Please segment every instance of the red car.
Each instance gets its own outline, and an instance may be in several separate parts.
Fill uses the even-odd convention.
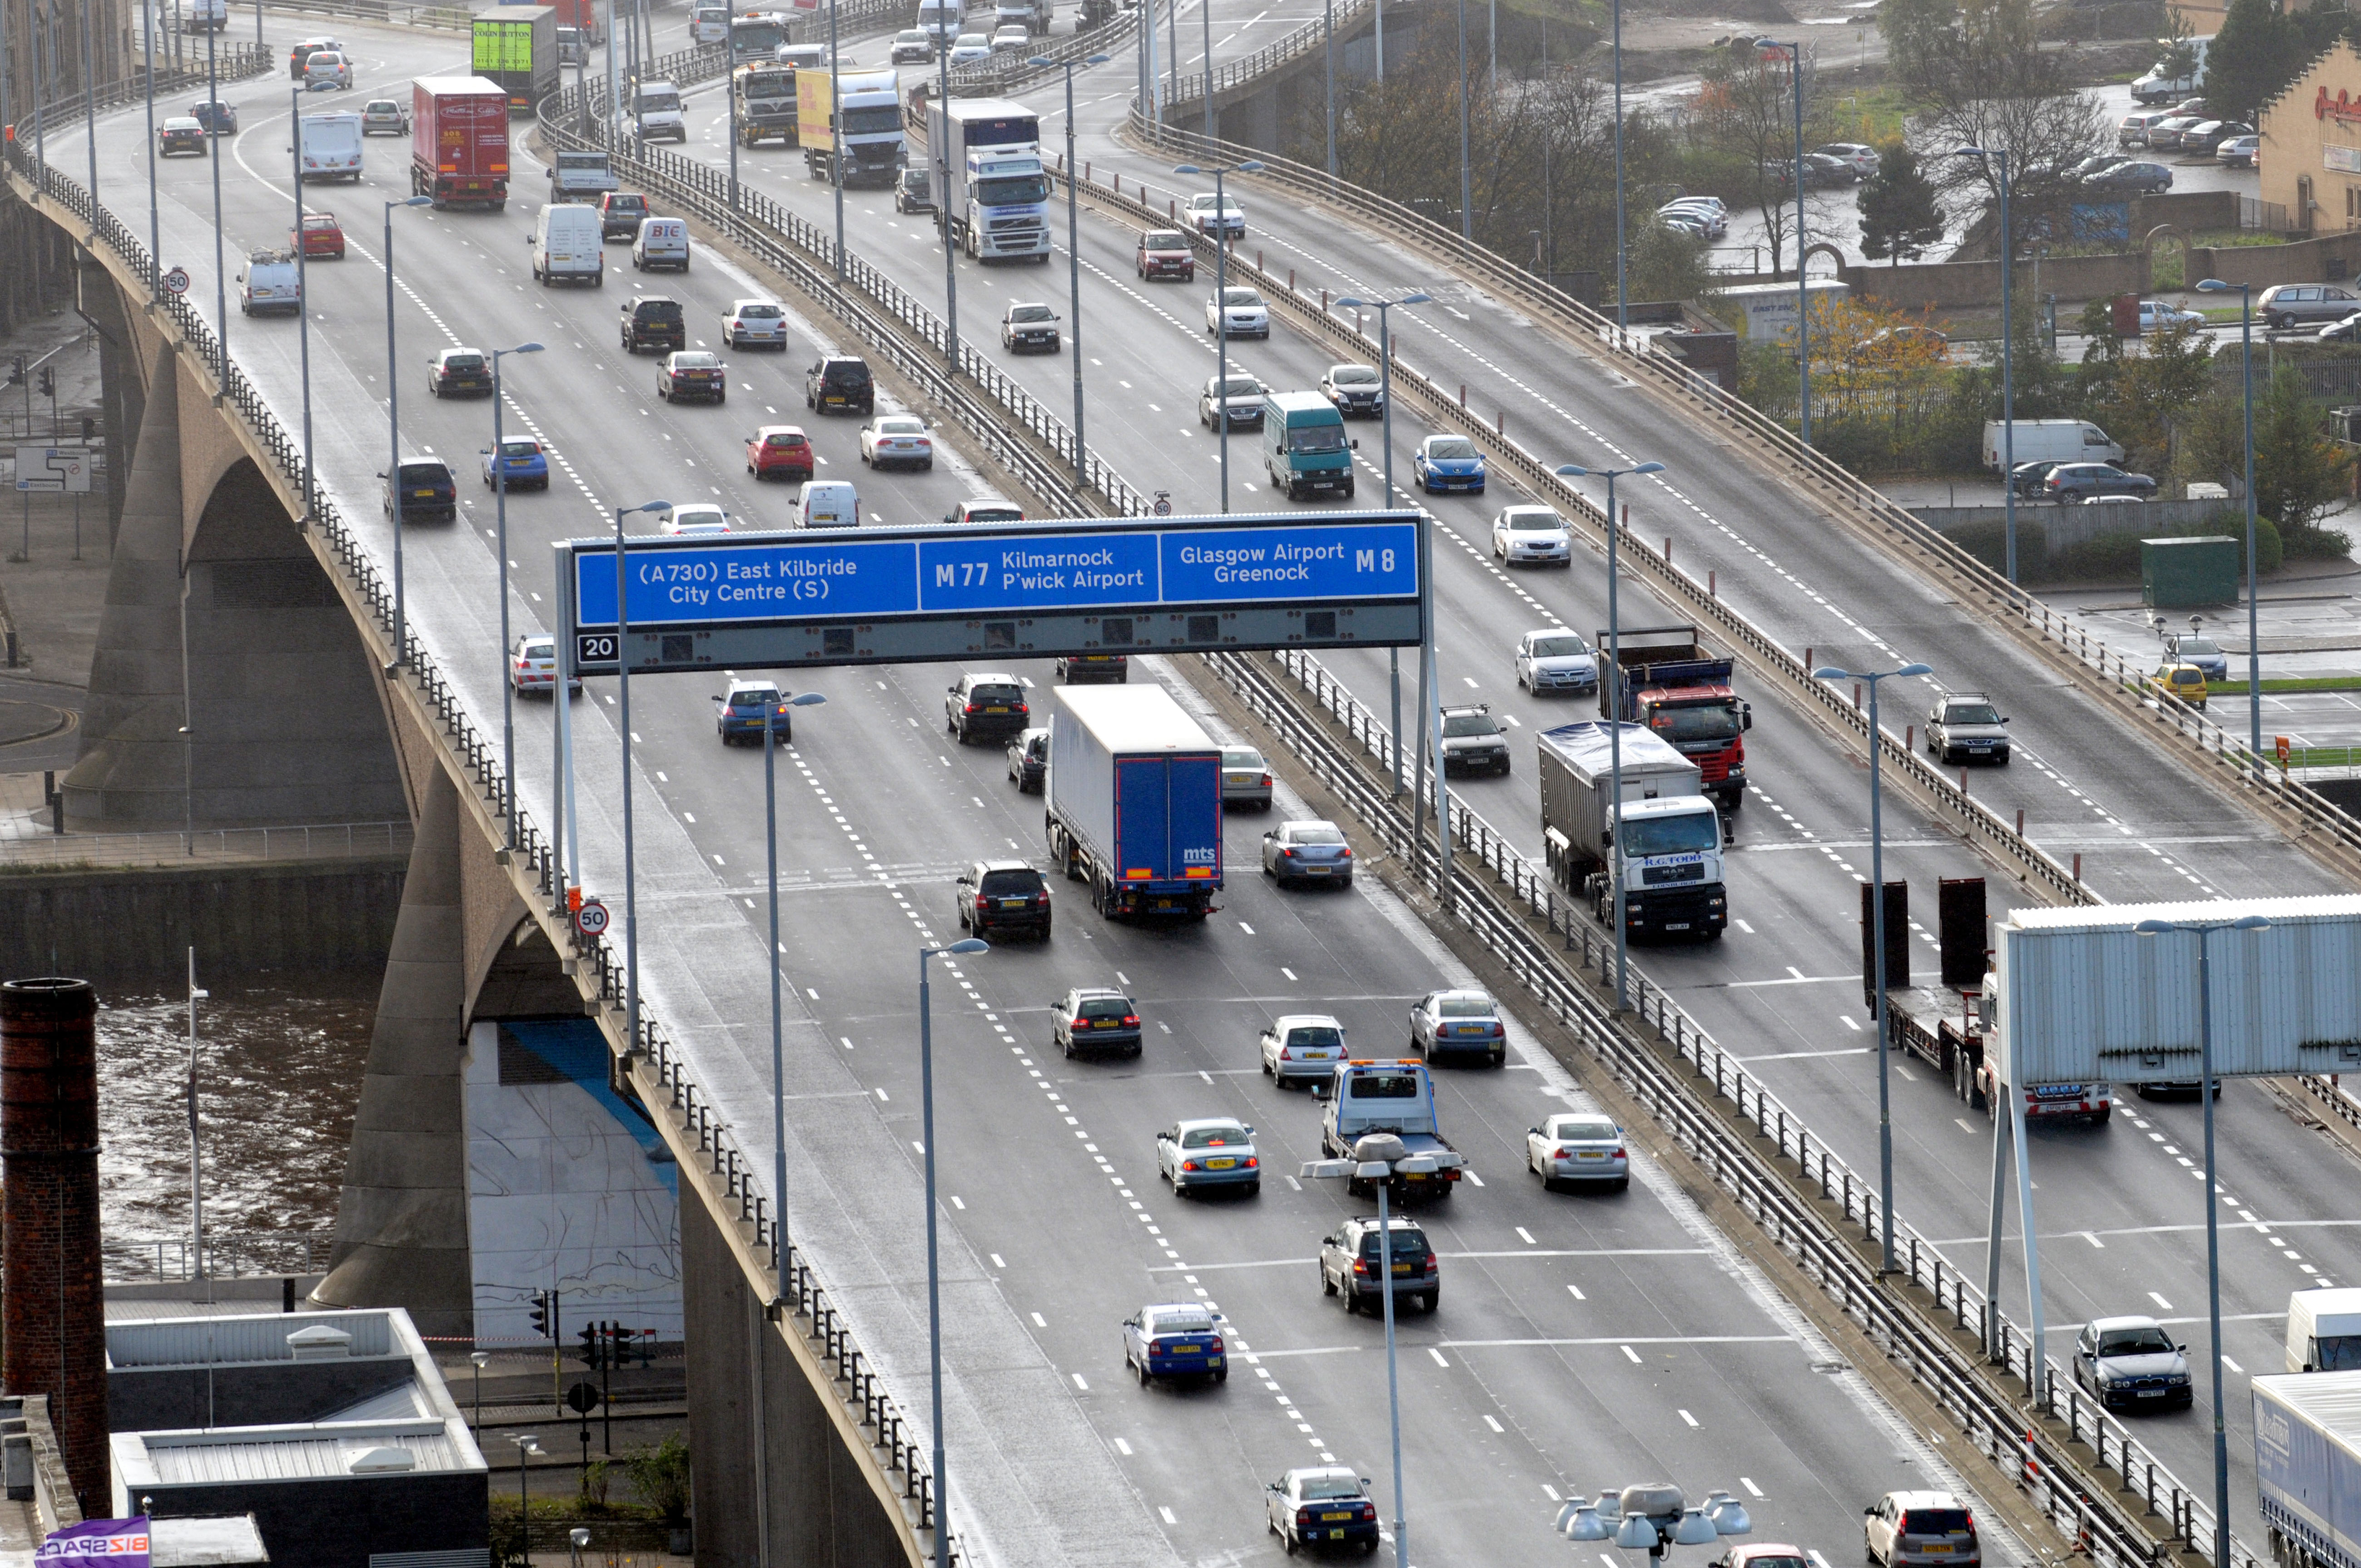
[[[814,477],[814,453],[804,430],[795,425],[770,425],[760,427],[746,444],[747,470],[760,481],[776,477],[793,481],[808,481]]]
[[[346,255],[346,238],[337,218],[331,213],[305,214],[299,238],[305,258],[343,259]],[[291,233],[291,248],[296,244],[299,236]]]

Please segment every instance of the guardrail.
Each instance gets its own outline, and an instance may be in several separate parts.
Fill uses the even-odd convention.
[[[1040,81],[1055,79],[1062,73],[1058,68],[1035,66],[1030,61],[1036,56],[1060,62],[1083,60],[1093,53],[1112,53],[1124,40],[1137,36],[1140,15],[1136,7],[1120,13],[1109,22],[1037,48],[992,56],[953,68],[950,74],[953,96],[983,96],[1013,92]]]
[[[196,1250],[189,1237],[148,1241],[109,1238],[102,1246],[108,1280],[115,1284],[143,1279],[188,1281],[204,1277],[236,1278],[251,1275],[310,1275],[323,1272],[333,1247],[333,1232],[281,1231],[245,1234],[208,1230],[204,1239],[205,1271],[192,1267]]]
[[[415,837],[411,823],[401,822],[352,823],[108,834],[36,834],[0,839],[0,872],[85,866],[155,865],[224,861],[243,862],[374,858],[408,854]]]
[[[216,49],[213,78],[217,82],[242,81],[269,71],[273,54],[266,46],[242,43]],[[92,114],[144,98],[149,89],[144,71],[98,86]],[[57,126],[74,130],[84,113],[83,93],[78,92],[40,104],[38,119],[42,126]],[[155,85],[158,92],[171,92],[205,84],[208,78],[203,64],[192,70],[158,66]],[[16,124],[16,140],[32,141],[35,116],[27,111]]]
[[[1216,95],[1246,84],[1257,76],[1304,56],[1318,47],[1330,31],[1333,19],[1325,16],[1321,21],[1307,24],[1252,54],[1227,62],[1211,71],[1212,90]],[[1207,71],[1181,75],[1172,84],[1163,108],[1166,117],[1177,119],[1185,105],[1201,104],[1206,94]],[[1347,30],[1372,10],[1376,0],[1346,0],[1334,10],[1333,27],[1338,31]],[[1266,158],[1261,152],[1246,151],[1241,157]]]

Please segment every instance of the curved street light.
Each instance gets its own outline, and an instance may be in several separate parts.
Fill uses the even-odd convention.
[[[1218,425],[1222,513],[1229,512],[1229,468],[1227,448],[1226,380],[1228,376],[1226,314],[1226,258],[1229,242],[1226,222],[1225,177],[1233,173],[1260,171],[1264,166],[1259,160],[1248,159],[1233,164],[1202,166],[1186,163],[1174,167],[1174,174],[1200,175],[1210,173],[1214,180],[1216,203],[1214,217],[1217,272],[1214,312],[1217,345],[1217,378],[1224,386],[1224,414]],[[1209,45],[1206,82],[1209,121],[1212,87]]]
[[[531,354],[545,351],[543,343],[530,342],[513,347],[491,351],[493,432],[492,444],[487,455],[496,493],[496,546],[500,588],[500,644],[503,661],[511,660],[508,547],[505,522],[506,473],[503,452],[501,357],[512,354]],[[512,671],[503,684],[503,754],[505,847],[512,853],[516,843],[517,806],[515,775],[513,709],[515,681]],[[566,695],[558,693],[555,699],[562,705]]]
[[[1074,410],[1074,463],[1077,480],[1087,487],[1087,464],[1084,433],[1084,402],[1079,284],[1078,195],[1073,80],[1076,68],[1107,62],[1109,55],[1098,52],[1080,61],[1058,60],[1037,55],[1027,62],[1036,67],[1063,70],[1065,93],[1066,149],[1065,169],[1069,208],[1070,303],[1069,338],[1072,362],[1072,388]]]

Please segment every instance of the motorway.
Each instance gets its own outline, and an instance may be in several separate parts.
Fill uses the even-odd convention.
[[[939,1138],[957,1246],[953,1475],[1013,1517],[1027,1464],[1082,1433],[1140,1500],[1136,1521],[1061,1518],[1057,1528],[1200,1560],[1253,1549],[1257,1483],[1326,1453],[1381,1479],[1385,1404],[1373,1322],[1322,1316],[1307,1259],[1342,1200],[1274,1181],[1252,1206],[1160,1202],[1147,1136],[1172,1116],[1228,1109],[1257,1122],[1279,1172],[1311,1152],[1312,1111],[1260,1086],[1252,1026],[1273,1012],[1324,1007],[1380,1051],[1415,993],[1459,977],[1448,957],[1381,891],[1282,897],[1250,874],[1261,817],[1230,830],[1233,888],[1214,923],[1180,935],[1105,927],[1071,902],[1054,944],[1000,948],[939,987],[947,1092]],[[1830,1355],[1652,1170],[1625,1199],[1544,1197],[1518,1174],[1523,1127],[1572,1091],[1556,1066],[1523,1038],[1511,1071],[1445,1075],[1446,1124],[1487,1181],[1431,1219],[1448,1277],[1442,1314],[1404,1325],[1412,1525],[1422,1563],[1540,1560],[1551,1497],[1654,1475],[1747,1494],[1764,1538],[1839,1553],[1877,1491],[1940,1475],[1940,1463],[1843,1375],[1809,1372]],[[1619,375],[1382,241],[1359,247],[1375,280],[1312,260],[1356,245],[1349,230],[1249,193],[1250,245],[1286,248],[1312,287],[1428,287],[1439,308],[1397,318],[1405,357],[1468,374],[1471,403],[1587,461],[1664,457],[1676,471],[1627,488],[1636,520],[1775,636],[1834,660],[1925,658],[2015,712],[2019,762],[1973,782],[2114,900],[2327,888],[2313,864],[2170,771],[2131,765],[2140,740],[1939,593],[1866,550],[1727,447],[1683,431]],[[861,1221],[861,1203],[913,1191],[917,1090],[904,941],[947,938],[950,867],[970,855],[1039,851],[1035,804],[1007,789],[996,750],[961,751],[938,738],[942,668],[813,676],[831,706],[803,716],[785,784],[790,973],[806,994],[795,1024],[796,1223],[912,1396],[909,1246]],[[426,401],[413,372],[434,346],[543,338],[551,353],[510,364],[511,428],[544,436],[563,458],[555,490],[510,501],[522,617],[544,603],[550,541],[603,526],[600,507],[699,483],[750,524],[785,521],[784,497],[745,479],[736,443],[760,408],[794,420],[794,378],[820,335],[805,325],[786,358],[735,356],[730,410],[669,409],[602,336],[627,291],[533,291],[520,254],[529,203],[500,215],[401,214],[405,436],[459,461],[471,530],[407,535],[412,614],[480,716],[498,717],[489,504],[470,476],[487,411]],[[1856,983],[1855,883],[1867,872],[1862,771],[1798,710],[1756,693],[1752,795],[1741,819],[1728,939],[1640,959],[1860,1168],[1874,1166],[1875,1102]],[[703,690],[641,682],[635,713],[648,997],[677,1036],[729,1042],[701,1061],[758,1165],[768,1158],[758,755],[711,749]],[[2202,1336],[2193,1201],[2167,1202],[2196,1113],[2180,1105],[2034,1139],[2052,1321],[2149,1310]],[[1193,424],[1194,389],[1212,369],[1196,287],[1137,285],[1124,230],[1083,220],[1093,441],[1183,510],[1217,507],[1214,444]],[[2225,1186],[2244,1216],[2225,1238],[2229,1353],[2243,1371],[2265,1368],[2289,1288],[2359,1277],[2341,1217],[2361,1212],[2361,1170],[2243,1084],[2224,1095]],[[313,267],[314,406],[324,476],[353,521],[371,523],[383,441],[376,200],[406,193],[402,143],[372,142],[366,197],[313,192],[353,225],[353,260]],[[1580,715],[1515,692],[1506,652],[1525,625],[1603,625],[1601,569],[1510,580],[1479,554],[1496,498],[1437,503],[1442,676],[1526,729]],[[1903,1210],[1969,1267],[1979,1260],[1989,1142],[1939,1084],[1895,1084]],[[1259,1362],[1239,1388],[1185,1394],[1120,1387],[1115,1324],[1142,1301],[1207,1292]],[[225,91],[247,115],[223,194],[232,239],[275,243],[286,228],[282,77]],[[1137,1067],[1077,1068],[1040,1056],[1046,1003],[1065,986],[1115,979],[1160,1026]],[[846,199],[855,244],[921,298],[940,297],[934,231],[862,192]],[[611,692],[595,681],[582,731],[589,881],[614,888]],[[209,170],[181,159],[161,169],[168,256],[209,280]],[[930,477],[858,477],[873,519],[927,521],[983,485],[950,460]],[[1063,271],[961,267],[962,321],[979,340],[1009,299],[1061,297]],[[1933,824],[1894,809],[1889,871],[1919,884],[1982,869]],[[144,230],[145,161],[136,113],[102,127],[102,196]],[[294,325],[237,319],[231,349],[291,412]],[[352,28],[369,85],[449,65],[447,41]],[[1232,356],[1276,386],[1310,386],[1327,355],[1284,331]],[[1492,824],[1535,849],[1532,768],[1466,790]],[[708,252],[673,291],[706,332],[748,284]],[[818,221],[829,203],[786,152],[743,155],[741,173]],[[2202,1475],[2202,1406],[2142,1429],[2185,1479]],[[547,718],[520,710],[528,806],[546,817]],[[810,426],[831,473],[858,473],[850,421]],[[1041,358],[1016,369],[1051,407],[1065,406],[1068,362]],[[1383,661],[1341,654],[1331,665],[1382,709]],[[1264,506],[1250,438],[1231,452],[1235,503]],[[1115,161],[1104,98],[1082,114],[1086,156]],[[691,98],[706,156],[719,102]],[[1397,419],[1397,477],[1422,428]],[[1366,478],[1382,466],[1363,426]]]

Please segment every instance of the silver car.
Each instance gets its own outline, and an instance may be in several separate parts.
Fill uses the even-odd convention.
[[[1332,823],[1322,819],[1285,823],[1263,835],[1261,849],[1262,870],[1283,886],[1292,882],[1313,881],[1350,886],[1353,872],[1353,853],[1343,833]]]
[[[1200,424],[1209,430],[1217,428],[1217,421],[1225,422],[1231,429],[1259,429],[1263,426],[1266,389],[1260,381],[1248,374],[1209,378],[1199,399]]]
[[[1530,630],[1520,639],[1514,660],[1517,684],[1537,695],[1580,695],[1596,693],[1599,683],[1598,655],[1583,636],[1562,627]]]
[[[1608,1181],[1619,1191],[1629,1186],[1628,1155],[1621,1130],[1608,1117],[1593,1113],[1572,1113],[1548,1117],[1542,1124],[1528,1130],[1527,1164],[1548,1191],[1563,1181]]]
[[[2005,728],[2007,722],[1988,697],[1980,693],[1950,693],[1938,698],[1929,712],[1926,729],[1926,745],[1930,755],[1946,763],[1966,760],[1987,761],[2005,765],[2010,756],[2010,738]]]
[[[1223,751],[1222,798],[1223,806],[1251,806],[1267,812],[1272,806],[1272,783],[1268,764],[1260,752],[1252,747],[1224,746]]]
[[[1267,304],[1253,288],[1230,286],[1217,297],[1208,298],[1205,313],[1207,333],[1212,335],[1218,331],[1229,337],[1270,337],[1270,320]]]
[[[1325,1082],[1334,1077],[1336,1063],[1346,1058],[1345,1029],[1334,1017],[1325,1014],[1290,1014],[1279,1017],[1260,1033],[1259,1050],[1263,1072],[1283,1089],[1291,1081]]]
[[[1543,565],[1568,567],[1572,565],[1572,541],[1565,520],[1551,507],[1537,505],[1510,506],[1496,516],[1491,532],[1492,554],[1505,565]]]
[[[393,99],[376,99],[366,104],[361,111],[362,135],[409,135],[411,128],[411,113],[407,106]]]
[[[756,298],[736,300],[721,320],[726,345],[733,348],[752,345],[776,346],[784,351],[788,345],[787,323],[783,307],[773,301]]]
[[[2152,1316],[2124,1316],[2093,1319],[2084,1326],[2074,1349],[2073,1370],[2076,1381],[2092,1391],[2106,1409],[2187,1409],[2193,1398],[2189,1367],[2184,1350]]]
[[[1483,991],[1456,989],[1431,992],[1409,1011],[1409,1052],[1433,1060],[1446,1054],[1464,1052],[1485,1055],[1495,1068],[1506,1064],[1506,1029],[1496,1003]]]
[[[555,638],[546,634],[529,633],[518,636],[509,662],[509,677],[514,690],[521,695],[535,692],[555,695],[557,671]],[[569,696],[582,690],[578,674],[568,679]]]
[[[1229,1117],[1180,1120],[1157,1135],[1156,1148],[1159,1175],[1182,1197],[1201,1190],[1225,1188],[1241,1190],[1246,1196],[1255,1196],[1259,1190],[1259,1161],[1252,1144],[1253,1128]]]

